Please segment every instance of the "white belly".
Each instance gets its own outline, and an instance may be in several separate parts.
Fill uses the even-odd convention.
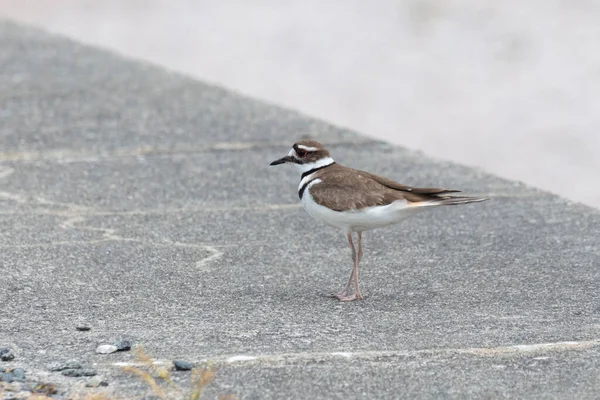
[[[311,217],[338,228],[346,232],[359,232],[395,224],[413,215],[424,208],[418,207],[411,206],[406,200],[399,200],[387,205],[370,207],[359,210],[347,211],[334,211],[316,203],[310,193],[310,186],[318,181],[314,181],[309,184],[304,193],[302,199],[302,203],[305,209]]]

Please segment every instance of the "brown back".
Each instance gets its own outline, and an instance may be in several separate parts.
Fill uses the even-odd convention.
[[[363,171],[350,168],[338,164],[334,164],[316,172],[313,179],[321,179],[322,182],[310,188],[310,194],[317,203],[337,211],[352,210],[357,210],[368,207],[386,205],[398,200],[405,200],[411,203],[417,203],[427,201],[448,199],[442,194],[461,192],[457,190],[451,190],[436,188],[416,188],[400,184],[392,180]]]

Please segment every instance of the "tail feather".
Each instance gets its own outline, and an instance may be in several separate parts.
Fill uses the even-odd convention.
[[[435,206],[442,206],[459,205],[472,203],[481,202],[489,200],[489,198],[478,197],[462,196],[440,196],[440,197],[428,200],[413,203],[413,205],[418,207]]]
[[[436,199],[429,201],[433,204],[430,205],[457,205],[481,202],[489,200],[488,198],[479,197],[461,196],[448,196],[446,197],[440,197],[440,200]]]

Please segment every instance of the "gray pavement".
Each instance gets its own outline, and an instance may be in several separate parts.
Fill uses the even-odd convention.
[[[363,137],[288,110],[269,105],[150,66],[2,20],[0,27],[0,215],[4,228],[1,233],[0,345],[15,349],[13,365],[27,368],[29,379],[56,383],[62,393],[84,392],[85,378],[67,378],[47,371],[46,363],[74,358],[97,369],[114,395],[147,396],[147,386],[118,367],[136,360],[130,351],[97,356],[95,346],[127,336],[159,362],[182,359],[218,367],[216,379],[207,389],[206,398],[232,392],[241,398],[596,398],[600,385],[600,269],[600,212],[515,182]],[[312,221],[296,202],[297,175],[289,168],[268,169],[268,162],[286,152],[299,137],[311,137],[328,144],[338,162],[385,175],[408,184],[446,186],[492,197],[490,202],[423,213],[399,226],[367,233],[362,281],[368,299],[343,305],[322,295],[343,285],[351,266],[342,234]],[[189,380],[189,373],[175,373],[177,380]],[[87,333],[74,329],[81,324],[92,327]]]
[[[294,109],[379,139],[425,152],[429,155],[480,168],[502,177],[523,182],[600,209],[600,187],[597,173],[600,169],[600,87],[598,39],[600,35],[600,1],[505,0],[500,2],[475,0],[327,0],[290,0],[282,1],[264,0],[193,1],[187,0],[78,0],[26,1],[0,0],[0,19],[3,15],[94,45],[185,73],[204,81],[218,83],[242,93]]]

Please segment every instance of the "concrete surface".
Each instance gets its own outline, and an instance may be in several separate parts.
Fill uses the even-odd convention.
[[[0,0],[0,14],[59,32],[80,41],[116,50],[125,55],[150,61],[276,104],[284,105],[385,141],[423,151],[436,157],[478,167],[506,178],[518,180],[600,209],[600,133],[600,53],[598,49],[600,10],[599,1],[511,0],[498,2],[475,0],[381,0],[369,2],[358,0],[252,0],[215,1],[211,0],[49,0],[28,1]]]
[[[111,383],[107,389],[118,395],[146,396],[148,386],[120,371],[119,365],[134,361],[132,353],[94,354],[96,346],[127,336],[158,360],[210,361],[220,369],[205,398],[231,392],[244,399],[273,398],[596,398],[600,385],[600,269],[600,213],[591,208],[475,170],[367,138],[290,111],[239,96],[228,91],[9,22],[0,22],[0,218],[4,228],[0,234],[0,344],[16,349],[15,366],[24,366],[32,378],[58,384],[62,391],[84,391],[84,378],[68,378],[46,371],[46,363],[75,358],[95,368]],[[493,198],[487,203],[435,210],[407,221],[403,225],[366,234],[362,281],[368,300],[343,305],[322,295],[343,286],[351,265],[343,235],[312,221],[298,205],[295,192],[298,177],[292,169],[267,167],[270,161],[288,151],[292,143],[304,134],[328,144],[338,162],[380,173],[408,184],[446,186]],[[91,326],[89,333],[75,330],[78,325]],[[177,373],[184,382],[190,373]]]

